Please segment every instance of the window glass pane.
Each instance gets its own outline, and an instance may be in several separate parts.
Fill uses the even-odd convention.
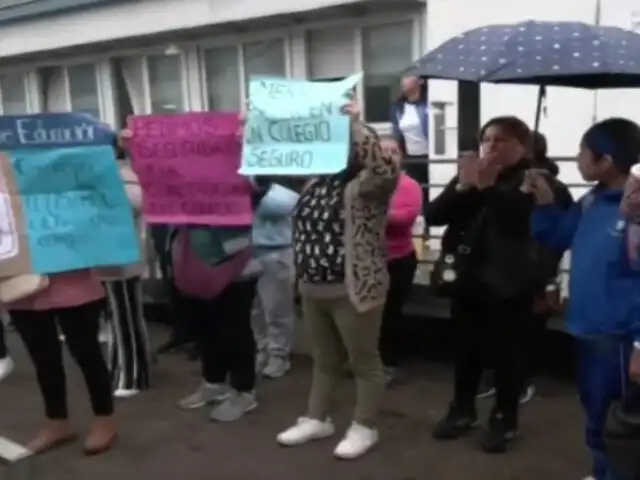
[[[239,61],[237,45],[232,47],[208,49],[204,53],[205,78],[207,93],[207,104],[209,110],[218,111],[239,111],[242,102],[241,97],[241,82],[238,61]]]
[[[285,68],[284,47],[284,43],[282,39],[269,40],[271,41],[247,43],[243,45],[245,77],[245,81],[247,85],[251,76],[271,76],[284,77],[286,74]]]
[[[344,78],[354,73],[355,67],[355,55],[354,30],[351,28],[315,30],[309,32],[306,39],[308,72],[309,78],[316,79]]]
[[[364,28],[362,32],[364,81],[364,103],[366,120],[370,122],[388,122],[390,105],[398,95],[401,72],[409,66],[412,60],[412,21]]]
[[[129,116],[134,115],[138,115],[146,113],[145,97],[145,86],[143,70],[143,57],[135,56],[111,59],[112,69],[116,119],[119,127],[124,127]]]
[[[75,112],[82,112],[87,113],[96,118],[100,118],[100,113],[95,65],[90,64],[72,66],[67,69],[69,84],[69,94],[71,105],[71,110]]]
[[[1,110],[4,115],[15,115],[27,113],[28,108],[26,95],[24,74],[10,74],[0,76],[0,93],[2,101]]]
[[[151,100],[151,113],[168,113],[183,112],[185,109],[182,86],[182,80],[181,59],[180,55],[153,55],[147,57],[150,98]]]
[[[43,107],[43,111],[48,112],[62,112],[69,111],[68,93],[65,73],[63,68],[59,67],[47,67],[39,70],[38,75],[40,79],[40,83]]]

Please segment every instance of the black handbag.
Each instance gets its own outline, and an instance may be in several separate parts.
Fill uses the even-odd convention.
[[[447,297],[453,295],[460,285],[460,278],[469,263],[469,259],[472,252],[472,248],[478,233],[482,227],[487,211],[484,207],[474,220],[461,235],[460,241],[456,242],[454,247],[450,249],[443,249],[435,262],[430,275],[430,284],[437,295]]]

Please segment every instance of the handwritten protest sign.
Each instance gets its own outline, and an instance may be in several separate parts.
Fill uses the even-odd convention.
[[[251,186],[247,179],[238,174],[242,147],[236,135],[240,127],[238,115],[225,113],[188,113],[177,115],[150,115],[130,118],[129,124],[133,137],[129,148],[134,169],[138,175],[143,192],[143,212],[147,223],[243,226],[252,224]]]
[[[131,207],[125,192],[113,151],[114,133],[94,119],[84,114],[44,114],[0,117],[0,276],[4,277],[28,273],[46,274],[93,267],[125,265],[138,262],[140,255]]]
[[[361,73],[337,82],[316,82],[275,78],[252,78],[249,87],[250,106],[244,132],[244,140],[240,173],[247,175],[310,175],[335,173],[345,168],[348,159],[350,138],[349,118],[339,111],[347,100],[345,96],[361,78]]]

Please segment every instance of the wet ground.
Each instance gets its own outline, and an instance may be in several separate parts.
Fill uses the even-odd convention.
[[[180,356],[160,357],[154,389],[139,396],[117,403],[122,435],[116,449],[98,458],[83,458],[80,444],[71,445],[37,459],[35,480],[266,480],[477,480],[561,480],[582,478],[587,470],[586,455],[581,445],[581,416],[571,383],[541,379],[538,384],[538,396],[522,410],[522,436],[511,453],[501,456],[486,456],[477,449],[478,434],[454,443],[436,443],[429,437],[432,427],[445,408],[450,390],[450,368],[436,363],[421,363],[407,368],[403,383],[389,392],[385,400],[380,429],[382,442],[365,458],[354,462],[337,461],[331,455],[338,437],[293,449],[279,448],[274,439],[277,432],[291,423],[304,409],[310,377],[310,361],[303,357],[296,357],[292,373],[280,380],[262,382],[259,386],[260,408],[235,424],[213,424],[206,419],[206,412],[181,412],[173,405],[177,399],[194,388],[198,381],[197,366]],[[16,372],[0,386],[0,435],[24,443],[39,425],[41,406],[31,366],[14,334],[10,335],[10,346],[18,365]],[[90,419],[86,396],[77,369],[69,362],[69,389],[74,423],[80,432],[84,431]],[[344,380],[339,393],[343,406],[336,414],[336,422],[342,431],[348,424],[352,395],[352,381]],[[0,479],[8,478],[8,468],[0,464]],[[492,402],[480,401],[485,414]],[[156,328],[155,339],[162,339]]]

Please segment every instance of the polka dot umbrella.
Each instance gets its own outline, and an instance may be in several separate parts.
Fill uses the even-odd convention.
[[[450,39],[425,55],[406,70],[406,74],[432,78],[479,82],[540,85],[535,124],[536,130],[539,124],[542,102],[546,86],[561,86],[594,89],[599,88],[630,88],[640,86],[640,35],[617,27],[593,25],[577,22],[550,22],[528,21],[517,24],[491,25],[470,30]]]
[[[640,86],[640,35],[617,27],[597,26],[576,22],[548,22],[529,21],[519,24],[486,26],[468,31],[447,41],[427,54],[407,69],[407,73],[424,77],[481,82],[527,84],[589,88],[627,88]]]

